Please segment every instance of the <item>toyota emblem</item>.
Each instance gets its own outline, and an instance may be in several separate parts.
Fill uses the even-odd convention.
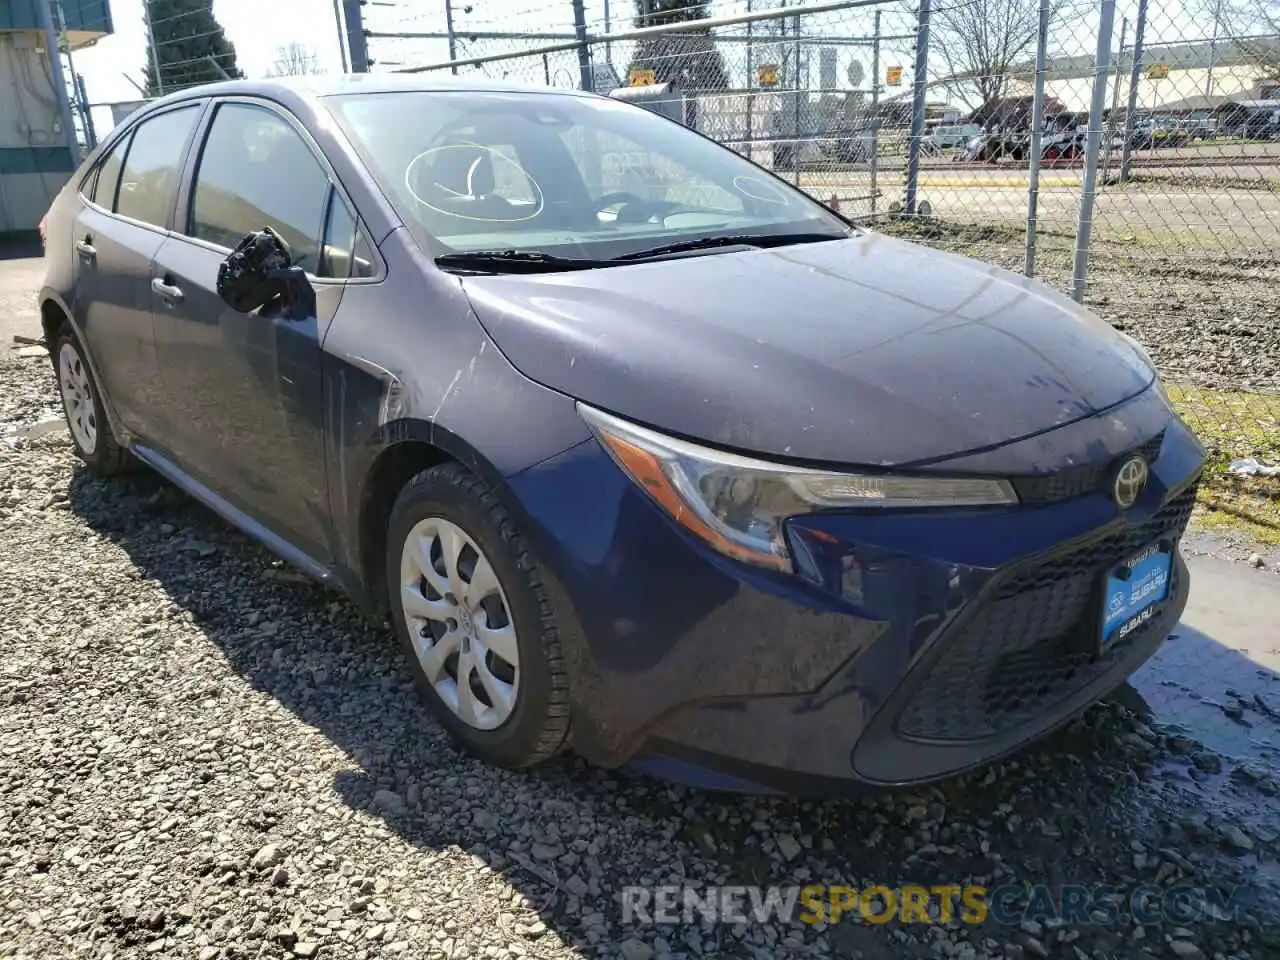
[[[1149,469],[1145,461],[1140,457],[1133,457],[1122,464],[1115,476],[1113,495],[1115,501],[1120,508],[1125,509],[1132,507],[1146,486],[1149,476]]]

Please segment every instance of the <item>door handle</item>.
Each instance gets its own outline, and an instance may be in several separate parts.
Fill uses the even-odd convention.
[[[167,301],[173,303],[181,302],[183,298],[183,292],[180,287],[165,282],[165,279],[159,278],[154,278],[151,282],[151,287],[153,292]]]
[[[76,244],[76,248],[79,254],[86,260],[93,260],[96,256],[96,248],[91,244],[89,236]]]

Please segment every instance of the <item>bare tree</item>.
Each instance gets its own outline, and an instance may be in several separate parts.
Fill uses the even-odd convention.
[[[933,19],[936,40],[931,44],[932,50],[940,52],[951,76],[946,85],[969,106],[975,108],[1004,98],[1014,73],[1022,73],[1027,61],[1033,58],[1039,22],[1039,0],[944,0],[943,5],[935,9]]]
[[[1260,80],[1280,80],[1280,0],[1202,0],[1205,13],[1213,20],[1216,46],[1227,56],[1234,54],[1239,64],[1258,69]]]
[[[265,74],[270,77],[296,76],[318,74],[322,72],[318,59],[314,51],[305,45],[296,41],[277,47],[275,59]]]

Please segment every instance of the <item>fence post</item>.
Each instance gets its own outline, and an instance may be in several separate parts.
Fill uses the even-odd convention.
[[[916,214],[920,144],[924,133],[930,20],[931,16],[931,0],[920,0],[919,6],[915,56],[911,130],[908,146],[904,215],[912,217]]]
[[[1115,0],[1102,0],[1092,96],[1087,137],[1083,188],[1078,218],[1073,279],[1073,298],[1082,303],[1084,295],[1091,238],[1103,113],[1105,108],[1106,90],[1109,78],[1111,46],[1114,23]]]
[[[792,19],[793,52],[792,50],[794,88],[792,134],[792,153],[793,173],[795,185],[799,188],[801,167],[800,108],[801,85],[800,71],[801,67],[800,20],[798,15]]]
[[[1136,119],[1138,88],[1143,68],[1143,53],[1144,35],[1147,16],[1147,0],[1139,0],[1137,15],[1131,72],[1126,115],[1120,174],[1120,182],[1128,182],[1131,174],[1131,146]]]
[[[364,27],[360,0],[343,0],[344,16],[347,34],[347,43],[352,73],[369,73],[368,45]]]
[[[874,15],[874,29],[872,49],[871,125],[870,188],[870,212],[873,222],[877,212],[878,194],[878,135],[880,124],[879,112],[880,41],[881,33],[881,11],[877,9]]]
[[[588,39],[585,13],[584,0],[572,0],[572,5],[574,24],[574,29],[578,42],[578,56],[580,72],[580,88],[585,91],[594,91],[594,85],[591,64],[591,57]]]
[[[445,14],[448,52],[451,63],[451,73],[456,76],[458,72],[456,64],[452,62],[457,60],[456,36],[454,24],[452,0],[445,0]]]
[[[1036,268],[1036,254],[1039,178],[1044,120],[1045,76],[1046,72],[1047,40],[1052,0],[1040,0],[1036,55],[1036,67],[1029,166],[1028,211],[1024,273],[1028,277],[1034,277]]]

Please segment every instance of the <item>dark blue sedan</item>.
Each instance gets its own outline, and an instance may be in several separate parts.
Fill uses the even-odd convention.
[[[102,476],[146,464],[311,575],[393,622],[428,706],[462,747],[495,764],[527,768],[568,748],[606,768],[628,764],[715,788],[804,792],[932,781],[998,758],[1061,725],[1118,685],[1160,646],[1185,607],[1189,573],[1178,552],[1203,464],[1203,448],[1173,411],[1147,356],[1134,341],[1047,288],[994,267],[860,230],[768,172],[679,124],[618,101],[570,91],[369,76],[209,85],[155,100],[111,133],[57,198],[45,221],[47,273],[39,305],[77,453]]]

